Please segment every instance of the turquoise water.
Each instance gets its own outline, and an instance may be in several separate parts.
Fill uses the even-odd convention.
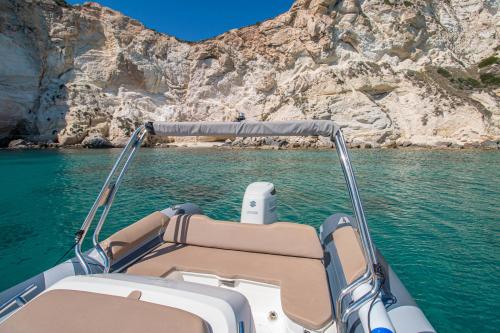
[[[498,307],[500,303],[500,223],[500,152],[464,151],[356,150],[351,153],[374,240],[433,324],[439,332],[497,332],[500,322]],[[162,209],[174,203],[190,201],[201,205],[206,214],[215,218],[237,220],[245,187],[251,182],[262,180],[274,182],[278,190],[280,220],[292,220],[318,227],[326,217],[335,212],[349,212],[350,208],[335,152],[331,151],[195,150],[167,149],[163,150],[143,149],[139,154],[124,183],[106,224],[103,236],[136,220],[154,210]],[[79,228],[119,150],[55,150],[51,151],[0,152],[0,268],[0,291],[52,266],[71,244],[74,232]]]

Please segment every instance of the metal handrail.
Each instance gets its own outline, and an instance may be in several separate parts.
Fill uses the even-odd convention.
[[[340,319],[340,327],[345,327],[347,321],[352,313],[360,308],[364,305],[370,302],[377,296],[378,292],[378,288],[380,288],[381,282],[378,278],[374,278],[373,285],[369,291],[356,301],[352,303],[344,310]],[[341,330],[344,331],[344,329]]]
[[[105,269],[109,270],[110,263],[108,258],[103,249],[99,246],[98,241],[99,233],[106,218],[122,179],[130,164],[137,150],[140,146],[145,137],[147,131],[144,126],[139,126],[134,132],[116,161],[94,203],[75,238],[76,243],[75,248],[75,254],[80,263],[85,274],[90,274],[91,270],[82,252],[81,247],[83,242],[99,208],[104,205],[104,208],[94,234],[93,241],[99,255],[103,259]],[[126,157],[126,161],[123,165],[119,175],[114,184],[110,187],[111,182],[121,164]]]
[[[335,310],[337,321],[337,332],[342,333],[345,331],[345,327],[350,315],[368,302],[374,299],[380,286],[380,282],[378,277],[375,273],[374,267],[378,264],[377,258],[375,254],[374,246],[371,238],[358,189],[344,137],[340,129],[332,139],[335,143],[337,153],[339,157],[353,207],[353,211],[356,222],[357,221],[358,233],[360,237],[362,248],[367,264],[365,272],[359,277],[340,291],[335,303]],[[343,300],[355,290],[360,285],[371,282],[372,287],[367,293],[355,301],[350,303],[344,310],[343,305]]]
[[[130,153],[109,193],[102,213],[93,235],[93,243],[97,251],[104,262],[104,271],[105,273],[109,272],[110,266],[110,262],[105,252],[102,248],[99,243],[99,235],[106,218],[110,210],[112,204],[116,195],[118,189],[122,181],[124,176],[128,169],[147,132],[145,130],[139,133],[138,137],[135,142],[132,146]]]

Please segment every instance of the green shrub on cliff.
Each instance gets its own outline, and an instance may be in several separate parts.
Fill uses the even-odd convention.
[[[486,73],[480,75],[481,82],[486,85],[493,86],[500,86],[500,77],[490,73]]]
[[[452,76],[450,72],[444,68],[440,67],[437,69],[437,73],[443,76],[443,77],[450,78]]]
[[[469,78],[458,78],[457,81],[459,82],[460,86],[462,89],[467,88],[478,88],[482,85],[481,84],[478,80],[468,77]]]
[[[482,60],[478,63],[478,67],[481,68],[489,66],[495,64],[500,63],[500,58],[499,58],[495,56],[491,56]]]

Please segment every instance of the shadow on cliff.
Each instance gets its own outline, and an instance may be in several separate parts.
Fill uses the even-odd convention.
[[[13,2],[6,4],[2,9],[2,18],[0,22],[0,32],[2,39],[0,54],[3,62],[10,65],[0,67],[0,147],[7,147],[10,141],[20,139],[27,141],[40,141],[41,123],[47,142],[50,135],[54,136],[47,125],[54,119],[53,111],[46,112],[47,103],[54,103],[59,95],[57,112],[64,115],[68,112],[67,95],[56,91],[54,96],[50,91],[56,87],[63,86],[62,82],[54,83],[54,75],[50,73],[48,55],[51,48],[50,25],[44,13],[49,12],[56,17],[62,17],[62,7],[70,7],[65,1],[57,1],[53,2]]]

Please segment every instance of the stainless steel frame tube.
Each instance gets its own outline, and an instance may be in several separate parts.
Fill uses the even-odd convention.
[[[374,270],[375,265],[377,265],[377,259],[375,253],[374,246],[370,235],[356,181],[350,158],[342,132],[339,129],[333,138],[336,146],[337,155],[338,154],[352,204],[354,216],[356,221],[363,251],[367,262],[367,268],[364,274],[349,285],[342,289],[335,303],[335,310],[337,322],[337,328],[340,333],[345,332],[345,325],[350,315],[364,304],[375,297],[380,284]],[[348,305],[346,309],[343,309],[343,300],[355,289],[361,285],[370,281],[372,285],[371,290],[365,295],[358,300]]]
[[[82,252],[81,247],[98,209],[100,207],[100,203],[104,196],[107,195],[106,202],[106,206],[109,202],[110,195],[114,195],[117,191],[114,189],[110,190],[114,193],[106,193],[106,191],[123,160],[127,157],[127,160],[122,168],[122,178],[124,173],[123,168],[127,169],[138,147],[142,142],[146,133],[145,126],[141,126],[136,129],[116,161],[92,207],[82,225],[80,229],[81,234],[78,237],[75,249],[75,254],[83,269],[85,274],[90,274],[91,270]],[[109,209],[110,205],[106,210],[105,208],[106,216]],[[102,219],[101,225],[105,222]],[[107,260],[107,255],[105,260],[105,265]]]

